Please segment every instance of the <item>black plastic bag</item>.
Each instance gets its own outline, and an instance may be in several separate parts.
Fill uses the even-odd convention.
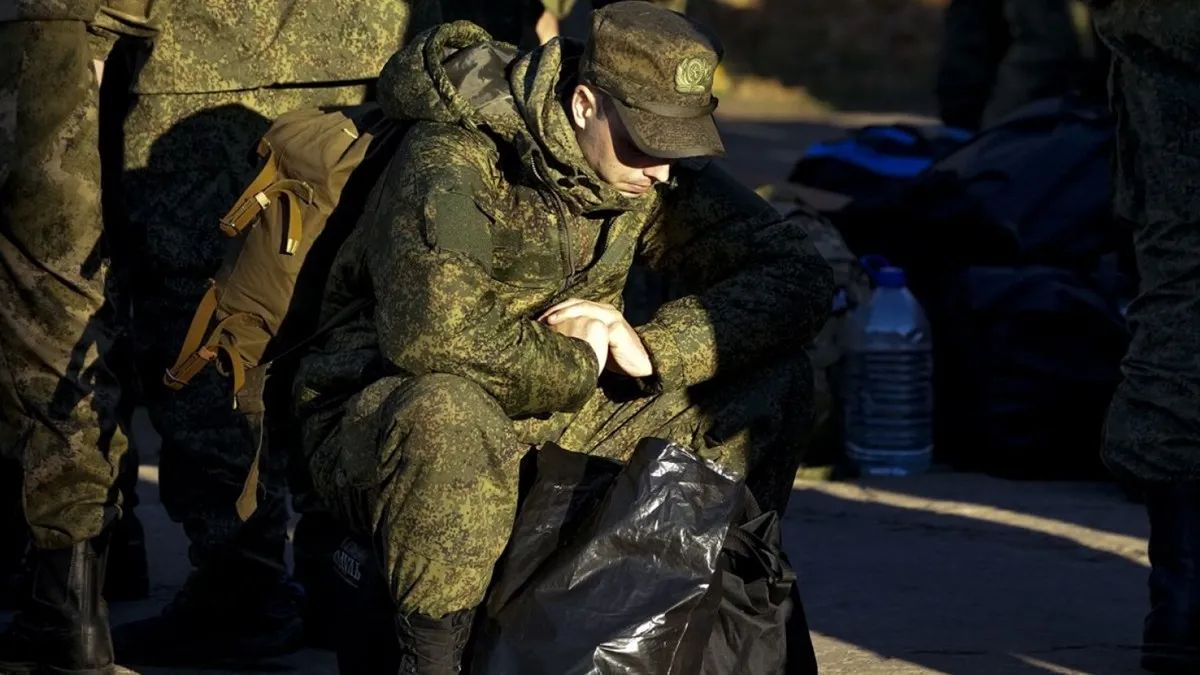
[[[739,508],[742,485],[684,447],[656,439],[644,439],[590,516],[581,504],[594,498],[585,488],[603,481],[603,470],[584,469],[563,450],[547,446],[538,453],[539,480],[522,506],[508,550],[486,604],[471,670],[472,674],[566,675],[576,673],[697,673],[718,602],[712,583],[722,545]],[[580,475],[597,477],[594,481],[579,481]],[[578,529],[569,526],[585,517]]]
[[[472,675],[559,673],[765,674],[816,672],[815,660],[791,570],[779,547],[778,520],[774,511],[760,516],[744,485],[726,476],[686,448],[657,439],[645,439],[627,466],[549,446],[536,453],[536,478],[526,491],[513,534],[474,632]]]
[[[796,584],[796,577],[780,547],[780,523],[776,511],[761,513],[747,490],[746,522],[730,529],[720,557],[720,607],[703,656],[701,675],[748,675],[817,673],[816,659]]]

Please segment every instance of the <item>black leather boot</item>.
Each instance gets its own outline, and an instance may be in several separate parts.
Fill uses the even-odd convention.
[[[141,600],[149,596],[148,564],[144,530],[136,511],[140,501],[137,492],[137,481],[140,453],[131,438],[131,445],[123,455],[115,487],[121,497],[121,515],[111,526],[112,535],[109,541],[107,573],[103,593],[106,600],[110,602]]]
[[[23,474],[19,464],[9,459],[0,458],[0,610],[18,610],[28,591],[28,552],[30,545],[30,536],[23,509]]]
[[[30,594],[9,628],[0,638],[0,672],[75,675],[106,675],[115,671],[107,608],[101,594],[106,556],[106,534],[66,549],[33,551],[33,575]]]
[[[109,543],[107,572],[103,592],[105,599],[110,602],[132,601],[146,599],[149,594],[148,564],[143,526],[133,510],[127,507],[121,517],[113,526],[113,533]]]
[[[1151,608],[1144,625],[1142,668],[1157,673],[1200,673],[1200,483],[1172,483],[1150,486],[1146,491],[1146,503],[1151,525],[1149,552],[1152,567],[1149,579]]]
[[[464,652],[474,617],[474,608],[451,613],[437,620],[421,614],[398,615],[395,622],[399,647],[400,658],[399,675],[453,675],[461,672]]]
[[[307,646],[325,649],[335,649],[335,636],[340,627],[334,619],[338,579],[334,564],[334,554],[346,535],[345,528],[341,526],[328,514],[317,512],[303,513],[296,526],[293,537],[294,578],[304,588],[305,604],[303,616]]]
[[[303,625],[301,617],[303,590],[283,572],[254,564],[211,564],[194,570],[180,590],[160,615],[116,626],[112,631],[118,657],[124,665],[250,668],[262,661],[292,653],[303,644]]]

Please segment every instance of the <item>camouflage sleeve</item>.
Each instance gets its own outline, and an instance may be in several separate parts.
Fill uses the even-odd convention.
[[[651,356],[660,387],[667,390],[690,386],[761,361],[786,349],[801,350],[824,325],[831,303],[833,284],[831,269],[795,222],[783,219],[773,208],[710,162],[701,168],[680,170],[678,185],[666,199],[663,211],[643,237],[641,252],[652,268],[668,277],[688,294],[665,304],[638,331]]]
[[[506,307],[503,284],[491,277],[490,221],[481,208],[488,203],[488,178],[495,179],[486,143],[471,132],[447,125],[425,123],[411,130],[387,174],[383,201],[367,235],[368,267],[377,298],[376,323],[383,354],[400,369],[416,374],[442,372],[473,380],[497,400],[509,416],[578,409],[595,390],[597,365],[595,356],[585,342],[562,336]]]
[[[73,20],[85,22],[91,21],[100,5],[100,0],[4,0],[0,5],[0,22],[46,20]]]

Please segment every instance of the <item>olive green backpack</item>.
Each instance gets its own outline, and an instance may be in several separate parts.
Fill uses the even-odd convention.
[[[333,257],[359,217],[367,195],[403,135],[405,124],[386,117],[378,105],[371,103],[340,109],[301,109],[278,117],[257,145],[262,168],[219,222],[220,231],[230,238],[223,264],[196,308],[176,361],[164,374],[163,383],[177,392],[212,363],[232,381],[233,402],[262,439],[266,373],[270,364],[297,351],[347,316],[340,314],[318,325],[320,301]],[[257,508],[261,441],[236,504],[237,514],[245,521]],[[345,314],[361,310],[366,301],[345,308]]]
[[[370,103],[342,109],[302,109],[279,116],[260,140],[257,151],[262,161],[261,170],[219,222],[221,232],[231,238],[224,263],[197,307],[175,363],[166,372],[162,381],[171,390],[180,390],[211,363],[231,378],[234,395],[244,388],[248,371],[295,351],[321,332],[316,317],[330,258],[353,225],[369,191],[402,134],[403,123],[387,118],[377,104]],[[316,246],[323,254],[309,256]]]

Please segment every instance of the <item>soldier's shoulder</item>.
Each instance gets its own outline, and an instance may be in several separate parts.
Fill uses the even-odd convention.
[[[461,161],[472,161],[482,157],[494,157],[498,152],[496,142],[486,134],[452,123],[433,121],[420,121],[414,123],[405,135],[404,148],[410,152],[439,152],[443,162],[450,163]]]

